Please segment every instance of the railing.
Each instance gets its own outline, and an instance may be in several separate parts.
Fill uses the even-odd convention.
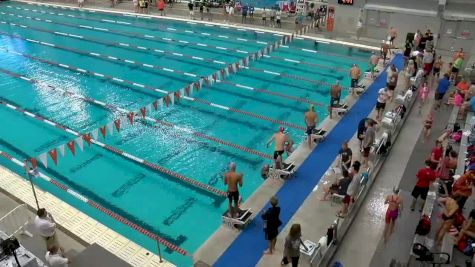
[[[411,98],[406,99],[404,103],[407,109],[404,118],[401,119],[400,113],[396,112],[395,116],[391,116],[391,123],[385,125],[385,129],[374,147],[376,158],[373,165],[373,169],[368,169],[360,175],[359,189],[355,195],[355,203],[351,205],[347,215],[344,219],[337,218],[330,227],[333,229],[333,237],[327,247],[319,243],[310,261],[310,266],[328,266],[337,250],[340,242],[348,231],[352,223],[356,217],[359,210],[362,205],[364,200],[376,178],[378,172],[385,160],[387,155],[392,146],[388,147],[388,153],[377,156],[382,146],[388,139],[390,140],[393,145],[398,136],[415,102],[417,94],[415,92]],[[329,235],[325,235],[321,239],[327,240]]]
[[[0,220],[0,230],[10,237],[17,234],[25,234],[31,237],[34,236],[25,229],[26,225],[32,221],[29,211],[26,204],[21,204],[9,212],[4,216]]]

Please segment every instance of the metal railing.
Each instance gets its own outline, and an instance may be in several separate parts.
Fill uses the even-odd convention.
[[[21,204],[9,212],[0,219],[0,230],[10,237],[17,234],[24,234],[32,237],[33,235],[27,231],[25,227],[29,224],[32,220],[30,213],[26,204]]]

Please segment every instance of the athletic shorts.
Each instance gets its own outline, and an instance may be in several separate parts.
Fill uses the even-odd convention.
[[[436,91],[435,96],[435,100],[442,100],[444,97],[445,93],[437,93]]]
[[[452,73],[458,73],[459,71],[459,69],[455,67],[452,67],[452,71],[451,69]]]
[[[358,79],[351,79],[351,86],[352,88],[356,88],[358,85]]]
[[[363,150],[363,157],[365,157],[365,158],[369,157],[370,152],[371,150],[371,146],[367,147],[366,146]]]
[[[387,103],[383,103],[377,102],[376,107],[377,110],[383,109],[384,111],[386,104]]]
[[[388,90],[390,91],[394,91],[396,87],[396,85],[392,84],[388,84]]]
[[[343,200],[344,205],[345,204],[349,204],[351,200],[351,196],[347,195],[346,194]]]
[[[424,188],[417,186],[415,186],[412,191],[411,195],[415,198],[417,199],[420,196],[422,200],[425,200],[427,196],[429,189],[430,188]]]
[[[311,135],[312,134],[314,129],[315,129],[315,126],[307,126],[306,134],[309,135]]]
[[[229,203],[232,203],[234,201],[235,204],[238,204],[239,200],[239,191],[233,191],[235,192],[228,191],[227,193],[227,197],[229,201]]]
[[[435,68],[434,66],[433,70],[433,74],[437,74],[440,73],[440,68]]]
[[[337,98],[331,97],[330,106],[332,107],[336,107],[337,103],[338,105],[340,101],[340,98]]]
[[[274,159],[277,159],[277,157],[282,155],[284,152],[284,150],[280,151],[274,151]]]

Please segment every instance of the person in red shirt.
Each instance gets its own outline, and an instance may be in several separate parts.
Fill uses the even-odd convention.
[[[437,166],[439,163],[441,159],[443,154],[443,150],[442,143],[438,140],[436,140],[436,146],[432,149],[430,159],[431,162]]]
[[[414,211],[419,195],[423,201],[420,210],[422,212],[424,205],[431,183],[435,181],[436,177],[435,168],[436,170],[437,165],[433,163],[429,160],[426,160],[425,167],[419,170],[416,176],[417,178],[417,182],[412,191],[413,201],[411,205],[411,211]]]

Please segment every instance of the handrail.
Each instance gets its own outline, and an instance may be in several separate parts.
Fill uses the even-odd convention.
[[[463,130],[463,134],[462,134],[458,158],[458,162],[456,172],[456,174],[461,175],[464,173],[465,169],[465,162],[466,154],[465,154],[468,144],[468,136],[472,128],[475,123],[475,117],[474,113],[471,112],[467,114],[466,122]]]

